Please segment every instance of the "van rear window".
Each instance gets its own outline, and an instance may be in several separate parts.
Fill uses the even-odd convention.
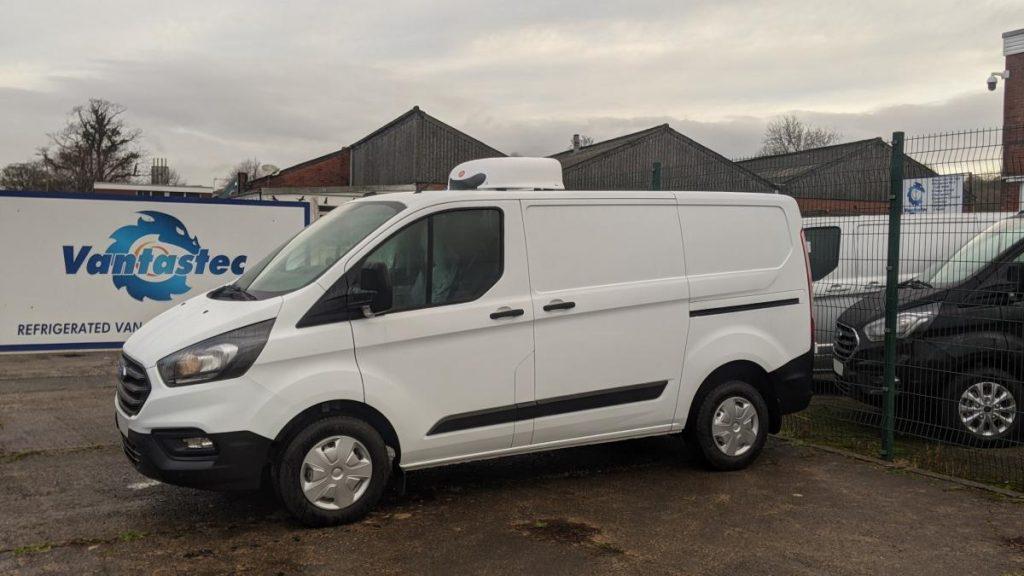
[[[803,229],[808,246],[810,264],[813,281],[817,281],[827,276],[838,267],[841,241],[841,228],[834,226],[812,227]]]

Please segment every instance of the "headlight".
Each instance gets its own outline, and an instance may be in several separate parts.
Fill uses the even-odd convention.
[[[185,348],[163,358],[157,364],[160,375],[166,385],[172,387],[232,378],[240,376],[250,368],[267,342],[274,320],[272,319],[221,334]]]
[[[905,338],[915,331],[930,324],[938,314],[941,303],[934,303],[928,305],[901,312],[897,315],[896,324],[896,338]],[[863,330],[867,338],[872,341],[880,341],[884,339],[885,333],[885,318],[883,317],[866,325]]]

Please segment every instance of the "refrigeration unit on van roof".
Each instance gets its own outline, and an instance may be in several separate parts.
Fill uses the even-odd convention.
[[[564,190],[561,163],[555,159],[543,158],[492,158],[473,160],[459,164],[450,173],[448,186],[449,190]]]

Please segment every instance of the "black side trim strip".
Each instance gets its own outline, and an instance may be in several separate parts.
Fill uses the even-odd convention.
[[[656,399],[661,396],[668,382],[663,380],[591,392],[563,396],[489,409],[446,416],[439,421],[428,431],[427,436],[432,435],[567,413]]]
[[[738,312],[758,309],[778,307],[799,304],[799,298],[786,299],[746,304],[740,305],[692,310],[690,312],[690,317],[695,317]]]

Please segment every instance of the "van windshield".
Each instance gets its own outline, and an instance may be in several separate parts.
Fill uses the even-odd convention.
[[[1024,218],[1016,217],[998,222],[976,236],[963,246],[946,261],[927,271],[918,279],[936,288],[953,286],[961,283],[972,276],[994,260],[998,256],[1024,238]]]
[[[234,284],[238,288],[258,297],[276,296],[302,288],[312,282],[344,256],[350,250],[373,231],[404,209],[405,205],[392,201],[377,201],[373,202],[353,202],[340,206],[299,233],[256,265],[248,269]]]

